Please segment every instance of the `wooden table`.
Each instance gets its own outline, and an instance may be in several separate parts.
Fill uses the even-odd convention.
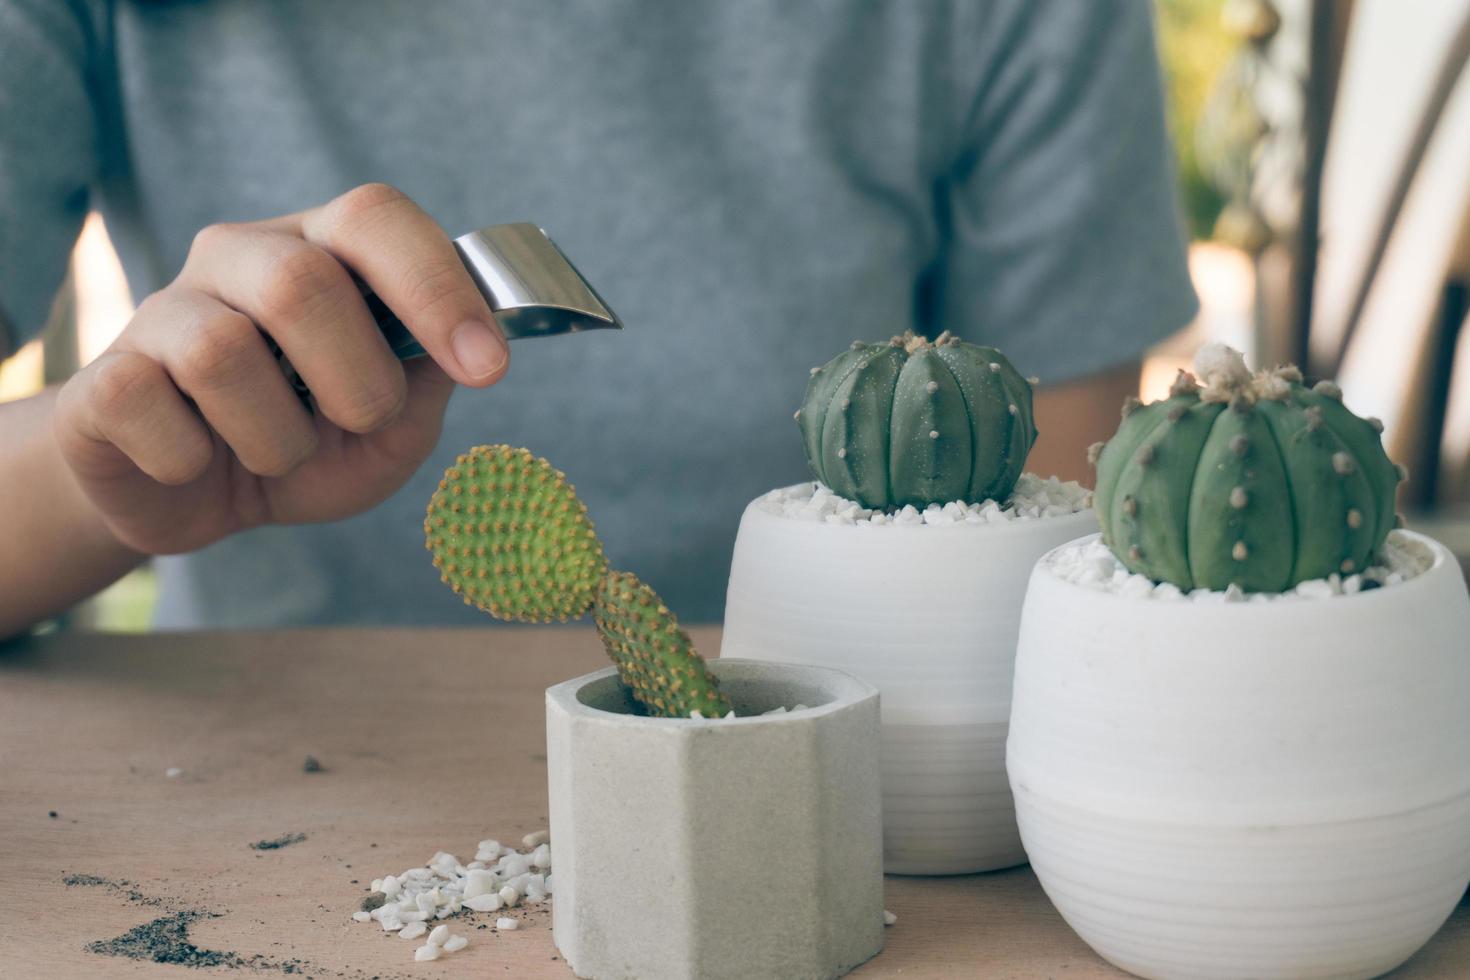
[[[63,634],[0,647],[0,977],[188,976],[182,967],[99,955],[85,948],[182,909],[217,913],[189,923],[188,940],[202,950],[231,951],[249,970],[209,969],[215,975],[288,972],[317,977],[571,977],[551,942],[549,913],[521,911],[522,929],[502,934],[475,926],[489,916],[451,922],[472,939],[469,948],[434,963],[412,963],[412,943],[349,920],[373,878],[420,864],[441,848],[466,859],[485,836],[509,842],[546,825],[543,688],[604,664],[599,642],[589,630],[540,628],[469,631],[323,631],[135,636]],[[955,878],[889,878],[885,905],[899,915],[883,953],[854,977],[1102,978],[1124,976],[1097,959],[1060,920],[1027,869]],[[1396,978],[1470,977],[1470,905],[1462,904],[1447,927]],[[255,850],[251,843],[302,833],[305,840],[273,850]],[[694,631],[702,650],[717,649],[715,632]],[[321,761],[321,772],[302,771],[308,754]],[[65,883],[86,874],[113,884]]]

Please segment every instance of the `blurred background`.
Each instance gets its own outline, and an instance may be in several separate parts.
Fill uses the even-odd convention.
[[[1155,0],[1183,213],[1191,238],[1190,270],[1203,307],[1197,321],[1150,353],[1140,384],[1143,399],[1157,398],[1202,342],[1219,339],[1243,350],[1252,364],[1298,362],[1311,378],[1336,377],[1354,411],[1383,419],[1389,453],[1413,473],[1399,504],[1411,521],[1470,559],[1470,342],[1460,343],[1470,306],[1470,0]],[[71,271],[43,337],[0,365],[0,401],[24,396],[66,376],[106,348],[131,315],[133,301],[100,217],[92,215],[73,254]],[[73,624],[123,630],[146,629],[153,601],[153,580],[146,568],[129,576],[74,614]]]

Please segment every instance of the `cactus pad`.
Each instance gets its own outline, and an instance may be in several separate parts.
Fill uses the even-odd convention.
[[[1095,505],[1104,541],[1128,570],[1188,589],[1284,591],[1303,581],[1359,571],[1371,563],[1395,522],[1394,497],[1402,473],[1386,456],[1380,438],[1381,424],[1354,415],[1341,403],[1341,391],[1328,381],[1308,389],[1295,367],[1250,373],[1239,354],[1219,344],[1200,351],[1195,363],[1199,379],[1182,370],[1167,399],[1142,406],[1130,399],[1116,435],[1092,455],[1097,465]]]
[[[1037,435],[1032,412],[1032,387],[997,350],[963,342],[946,332],[933,342],[909,332],[884,344],[857,343],[822,367],[814,369],[797,419],[813,474],[836,493],[868,508],[883,509],[956,501],[1005,500],[1011,492]]]
[[[617,666],[621,680],[652,716],[688,718],[695,709],[707,717],[721,717],[732,707],[678,622],[656,593],[631,573],[610,572],[604,579],[597,595],[593,614],[607,652]]]
[[[604,553],[585,508],[561,472],[526,450],[500,445],[478,447],[459,457],[446,472],[430,502],[424,526],[426,542],[443,579],[465,601],[502,619],[529,622],[565,621],[583,615],[591,605],[607,568]]]

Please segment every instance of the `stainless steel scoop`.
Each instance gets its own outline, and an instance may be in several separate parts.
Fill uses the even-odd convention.
[[[623,324],[543,229],[529,222],[490,226],[457,238],[452,242],[508,340],[573,333],[595,329],[622,329]],[[357,282],[369,309],[395,355],[402,361],[426,355],[426,351],[403,323],[365,283]],[[310,392],[284,356],[275,351],[293,387],[304,396]]]

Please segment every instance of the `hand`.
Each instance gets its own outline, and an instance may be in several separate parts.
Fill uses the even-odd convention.
[[[494,384],[506,371],[510,355],[503,336],[444,231],[412,201],[389,186],[369,183],[307,212],[261,222],[209,226],[198,234],[178,279],[145,300],[116,343],[63,387],[55,411],[55,432],[62,455],[113,534],[129,548],[154,555],[192,550],[260,524],[335,520],[372,507],[402,485],[430,453],[438,437],[444,410],[455,383],[479,387]],[[400,364],[384,341],[348,273],[349,268],[366,282],[414,334],[431,357]],[[276,342],[313,392],[315,415],[303,407],[268,348],[267,335]]]

